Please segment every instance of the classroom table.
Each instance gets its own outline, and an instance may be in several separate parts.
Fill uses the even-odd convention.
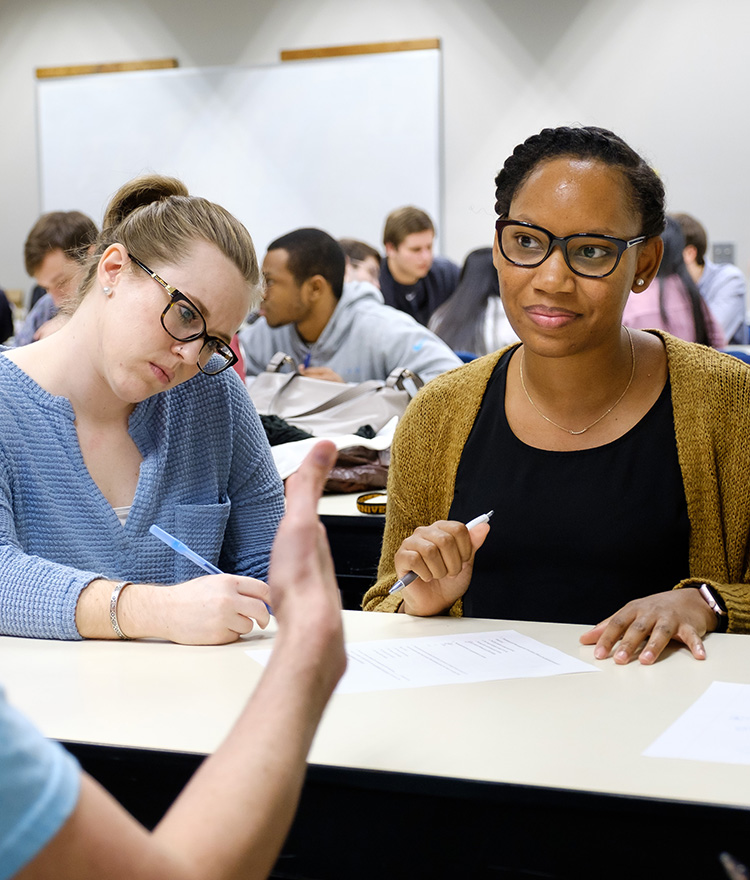
[[[645,757],[643,751],[715,681],[750,683],[750,640],[747,636],[711,634],[706,640],[708,658],[701,663],[675,644],[653,667],[593,660],[593,650],[578,643],[583,626],[493,620],[434,618],[344,611],[347,642],[508,629],[514,629],[596,666],[599,672],[541,678],[333,695],[313,744],[300,810],[273,876],[319,878],[472,877],[722,877],[716,857],[724,848],[746,861],[750,855],[750,766]],[[263,671],[247,652],[270,647],[273,636],[269,631],[223,647],[189,647],[154,641],[112,642],[59,642],[0,637],[0,677],[11,701],[32,718],[47,736],[60,740],[140,818],[151,826],[202,758],[216,748]]]

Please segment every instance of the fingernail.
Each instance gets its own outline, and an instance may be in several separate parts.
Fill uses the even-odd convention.
[[[623,649],[621,649],[616,652],[614,660],[628,660],[628,652]]]
[[[601,646],[597,646],[594,652],[595,659],[605,659],[607,656],[607,652],[605,648]]]
[[[650,650],[644,650],[641,655],[641,661],[645,663],[649,663],[653,662],[654,658],[654,653]]]

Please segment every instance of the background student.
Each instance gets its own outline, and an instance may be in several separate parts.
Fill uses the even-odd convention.
[[[14,335],[14,320],[12,307],[4,290],[0,289],[0,343],[3,343]]]
[[[359,240],[348,238],[343,238],[338,240],[344,252],[346,260],[346,265],[344,281],[366,281],[380,289],[380,270],[382,259],[380,253],[372,246]]]
[[[497,273],[493,263],[492,247],[476,249],[468,254],[463,265],[459,282],[454,292],[431,316],[428,326],[455,351],[480,356],[488,353],[519,340],[505,313],[500,296]]]
[[[685,239],[685,245],[683,254],[688,270],[700,293],[718,320],[729,343],[736,344],[745,344],[747,340],[746,313],[746,284],[745,277],[739,268],[731,263],[716,263],[707,258],[706,254],[708,241],[706,230],[700,222],[691,215],[684,213],[677,213],[674,217],[680,225]]]
[[[724,333],[711,309],[703,298],[683,259],[685,241],[680,226],[675,218],[667,217],[665,228],[661,236],[664,246],[663,256],[655,279],[644,291],[633,291],[627,302],[623,315],[623,325],[633,328],[659,328],[683,339],[719,348],[726,344]]]
[[[306,227],[289,233],[271,243],[263,261],[266,288],[258,319],[240,332],[248,375],[253,376],[263,371],[273,356],[280,351],[292,357],[307,376],[331,381],[358,382],[370,379],[385,380],[394,368],[412,369],[424,382],[462,363],[447,345],[409,316],[384,305],[380,292],[371,283],[359,281],[345,283],[345,256],[341,245],[324,231]]]
[[[433,249],[435,234],[434,223],[426,212],[413,206],[405,206],[390,213],[386,219],[383,235],[386,258],[381,264],[380,285],[386,304],[410,314],[420,323],[426,325],[436,308],[452,294],[459,280],[459,267],[449,259],[434,256]]]
[[[46,293],[34,303],[16,335],[15,342],[18,346],[29,344],[59,326],[58,322],[50,324],[62,307],[74,297],[85,272],[86,258],[97,237],[98,231],[95,222],[79,211],[58,211],[42,214],[30,231],[24,244],[24,256],[26,271]]]

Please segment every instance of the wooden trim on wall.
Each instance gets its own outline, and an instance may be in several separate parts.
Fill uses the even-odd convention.
[[[434,49],[440,49],[440,38],[361,44],[293,50],[281,50],[280,55],[281,61],[300,60],[367,54]]]
[[[36,68],[35,73],[37,79],[96,74],[103,73],[122,72],[178,68],[178,61],[174,58],[159,59],[142,61],[120,62],[85,65],[65,66]]]

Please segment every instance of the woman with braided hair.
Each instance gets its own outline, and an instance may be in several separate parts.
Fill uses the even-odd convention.
[[[410,406],[394,438],[389,476],[387,521],[378,581],[364,598],[365,610],[589,623],[594,627],[581,637],[599,659],[653,663],[672,639],[684,643],[698,660],[706,657],[702,638],[712,630],[746,631],[750,626],[750,469],[744,447],[750,428],[750,372],[738,360],[663,333],[626,329],[620,320],[630,292],[646,289],[659,270],[665,221],[663,184],[646,162],[617,135],[598,127],[545,129],[516,148],[496,178],[496,231],[493,250],[503,307],[521,343],[474,361],[431,382]],[[492,521],[468,531],[464,523],[492,509]],[[396,580],[411,571],[418,577],[404,588],[390,593]]]

